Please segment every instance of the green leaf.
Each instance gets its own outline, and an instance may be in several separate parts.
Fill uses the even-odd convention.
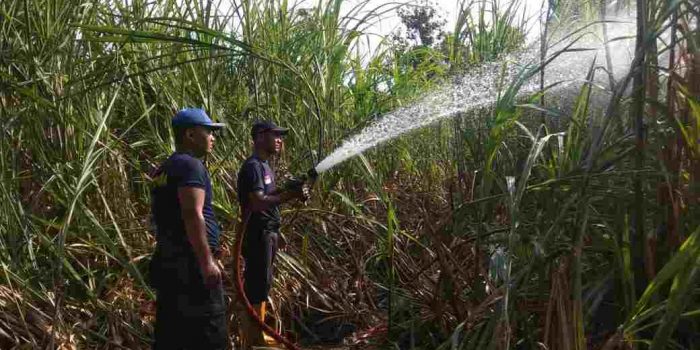
[[[680,273],[695,263],[700,255],[700,227],[698,227],[686,240],[673,258],[667,263],[663,267],[656,276],[649,284],[642,295],[639,299],[633,311],[625,324],[625,330],[629,329],[636,324],[636,320],[647,307],[652,297],[658,293],[661,287],[672,280]]]

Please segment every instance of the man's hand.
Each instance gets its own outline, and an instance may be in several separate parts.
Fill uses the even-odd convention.
[[[295,187],[290,190],[289,189],[291,199],[297,199],[303,202],[307,202],[310,198],[310,188],[308,184],[305,183],[300,186],[296,187]]]
[[[311,195],[310,186],[306,184],[305,183],[302,187],[301,195],[300,200],[303,202],[307,202],[310,198]]]
[[[282,193],[283,202],[289,202],[287,201],[297,200],[305,203],[309,198],[309,193],[308,189],[304,188],[299,188],[292,190],[288,190]]]
[[[221,275],[221,271],[218,265],[213,259],[209,259],[207,262],[200,266],[202,274],[206,287],[211,288],[216,287],[221,281],[222,276]]]

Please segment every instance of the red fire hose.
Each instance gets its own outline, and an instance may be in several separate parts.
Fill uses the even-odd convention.
[[[251,215],[250,212],[246,211],[243,216],[237,235],[236,246],[234,250],[234,257],[235,285],[238,297],[244,304],[249,315],[256,321],[263,331],[273,338],[278,342],[283,344],[289,350],[299,350],[301,349],[270,327],[264,322],[253,308],[252,305],[245,294],[241,272],[241,260],[240,260],[243,242],[247,225]]]

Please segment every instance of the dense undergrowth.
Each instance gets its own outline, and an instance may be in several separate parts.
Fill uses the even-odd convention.
[[[700,146],[700,62],[697,6],[691,1],[658,0],[603,7],[598,2],[552,2],[544,35],[574,29],[601,18],[606,10],[638,13],[638,48],[628,78],[606,85],[582,84],[567,107],[555,103],[561,96],[546,93],[516,100],[513,82],[506,82],[498,103],[396,139],[321,176],[310,205],[286,208],[283,231],[289,243],[281,257],[274,297],[278,322],[291,338],[313,343],[338,330],[357,348],[446,349],[560,349],[697,348],[698,280],[700,269]],[[463,3],[455,28],[438,45],[397,45],[388,40],[373,51],[359,50],[369,24],[399,6],[391,3],[372,10],[363,2],[341,17],[342,0],[292,5],[285,0],[232,2],[227,5],[194,1],[13,0],[0,2],[0,265],[0,348],[147,348],[154,314],[146,267],[153,247],[148,215],[148,173],[173,150],[169,119],[182,106],[201,106],[230,127],[217,138],[216,150],[208,162],[215,187],[215,205],[225,230],[223,261],[231,272],[231,252],[237,219],[235,173],[250,149],[248,126],[256,118],[270,118],[292,129],[278,164],[281,173],[297,173],[310,168],[344,139],[381,114],[404,105],[453,76],[468,73],[473,66],[522,45],[526,24],[513,6],[491,11],[493,3]],[[580,76],[591,80],[605,70],[592,67]],[[230,327],[235,342],[236,319],[232,311]]]

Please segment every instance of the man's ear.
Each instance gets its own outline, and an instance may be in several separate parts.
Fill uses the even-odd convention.
[[[186,130],[185,133],[186,138],[192,139],[194,134],[194,128],[190,128]]]

